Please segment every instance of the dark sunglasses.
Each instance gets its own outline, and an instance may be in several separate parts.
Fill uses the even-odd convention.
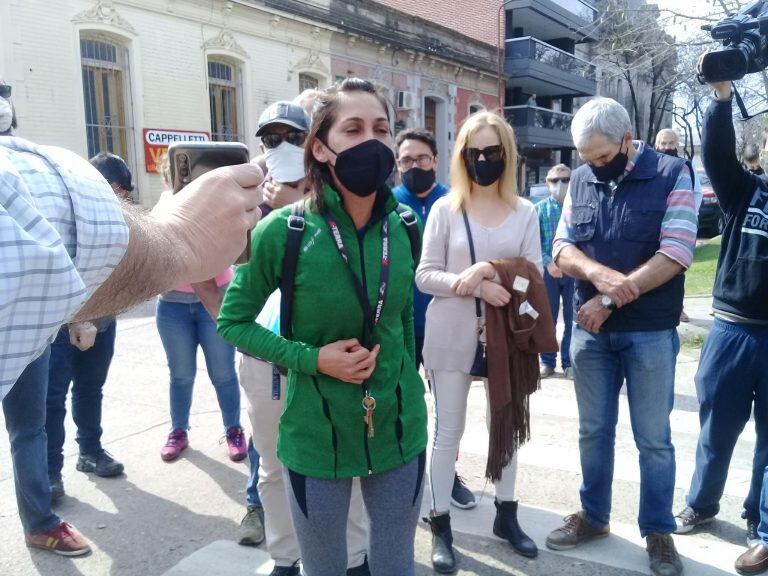
[[[504,158],[504,151],[502,145],[495,145],[493,146],[489,146],[483,149],[473,148],[466,148],[463,152],[463,156],[466,161],[474,164],[480,157],[482,155],[486,161],[492,162],[496,162]]]
[[[6,84],[2,84],[1,86],[0,84],[0,97],[6,98],[10,98],[11,96],[12,88],[11,86]]]
[[[296,146],[300,146],[305,142],[307,134],[306,132],[295,131],[291,131],[284,134],[267,134],[261,137],[261,140],[265,148],[270,149],[276,148],[284,141]]]
[[[547,179],[547,182],[554,183],[554,184],[561,183],[561,182],[567,184],[570,182],[570,177],[557,177],[555,178]]]

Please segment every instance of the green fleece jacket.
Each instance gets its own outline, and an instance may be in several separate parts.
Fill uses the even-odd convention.
[[[365,430],[362,387],[317,373],[319,348],[335,341],[356,338],[362,342],[363,313],[357,298],[350,269],[340,256],[323,215],[306,203],[305,215],[306,223],[299,252],[293,306],[293,340],[287,340],[254,322],[269,296],[278,288],[287,238],[287,219],[291,212],[290,206],[273,212],[256,226],[252,234],[252,254],[249,263],[239,267],[224,298],[218,321],[218,333],[225,339],[250,354],[289,369],[285,408],[280,421],[277,454],[287,468],[307,476],[333,479],[380,473],[405,464],[425,450],[427,441],[426,409],[423,383],[415,367],[412,299],[415,265],[407,232],[395,209],[398,204],[389,190],[379,192],[370,224],[358,233],[350,216],[345,212],[338,193],[328,186],[323,193],[326,206],[338,225],[354,271],[366,288],[372,308],[376,306],[382,255],[381,226],[384,217],[389,218],[391,243],[389,279],[386,301],[372,339],[381,346],[369,388],[377,403],[374,415],[375,436],[369,439]]]

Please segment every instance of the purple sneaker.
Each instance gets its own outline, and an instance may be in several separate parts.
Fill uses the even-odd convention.
[[[228,429],[226,433],[226,441],[228,446],[230,459],[235,462],[239,462],[246,458],[247,454],[247,449],[243,429],[238,426],[233,426]]]
[[[169,435],[166,443],[161,450],[161,456],[162,460],[169,462],[178,458],[181,453],[189,444],[187,431],[182,429],[177,429],[172,431]]]

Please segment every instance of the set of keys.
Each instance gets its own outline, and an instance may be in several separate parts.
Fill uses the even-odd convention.
[[[374,437],[373,412],[376,406],[376,399],[367,391],[362,401],[362,405],[365,411],[364,421],[367,426],[367,433],[369,439]]]

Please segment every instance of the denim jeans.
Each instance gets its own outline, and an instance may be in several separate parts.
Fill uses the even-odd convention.
[[[674,400],[675,361],[679,350],[679,339],[675,329],[644,332],[616,332],[593,334],[576,325],[573,330],[571,353],[573,364],[575,389],[579,413],[579,443],[583,482],[580,492],[582,505],[591,524],[601,527],[610,521],[615,441],[615,428],[617,423],[620,392],[625,378],[633,434],[638,450],[641,476],[639,525],[642,536],[654,533],[668,534],[675,530],[672,506],[675,477],[675,457],[669,419]]]
[[[573,320],[573,310],[574,278],[564,275],[560,278],[553,278],[545,267],[544,274],[544,280],[553,321],[557,325],[560,303],[562,299],[564,326],[564,331],[560,349],[561,357],[561,364],[563,369],[571,367],[570,348]],[[541,364],[556,368],[557,353],[541,353]]]
[[[102,448],[101,442],[102,430],[101,426],[103,390],[113,356],[116,331],[116,322],[112,321],[104,331],[98,333],[93,347],[83,352],[71,344],[68,330],[61,329],[51,347],[48,382],[46,429],[48,440],[48,473],[53,479],[61,474],[63,463],[63,448],[65,433],[66,400],[70,385],[72,382],[72,416],[77,428],[76,440],[81,454],[98,454]]]
[[[45,430],[46,412],[46,395],[50,350],[47,348],[43,355],[28,365],[2,403],[6,426],[10,440],[17,504],[22,525],[26,534],[36,534],[46,532],[55,528],[61,521],[52,511],[46,451],[47,439]]]
[[[240,390],[235,365],[235,348],[217,335],[215,323],[201,303],[185,304],[158,300],[156,320],[158,329],[167,358],[170,372],[170,404],[172,429],[188,430],[194,382],[197,369],[197,346],[201,345],[205,358],[207,371],[215,389],[225,429],[240,425]]]
[[[249,476],[246,489],[247,499],[247,506],[262,507],[262,503],[258,491],[258,485],[260,456],[254,446],[252,437],[250,437],[248,443]]]
[[[744,504],[746,518],[757,522],[761,517],[760,506],[761,491],[765,496],[763,479],[768,461],[768,328],[730,323],[716,318],[711,331],[703,347],[699,367],[695,378],[697,394],[700,403],[699,416],[701,428],[696,454],[696,466],[687,500],[689,506],[703,514],[716,514],[719,510],[719,502],[723,492],[733,451],[739,436],[754,410],[756,438],[750,489]]]

